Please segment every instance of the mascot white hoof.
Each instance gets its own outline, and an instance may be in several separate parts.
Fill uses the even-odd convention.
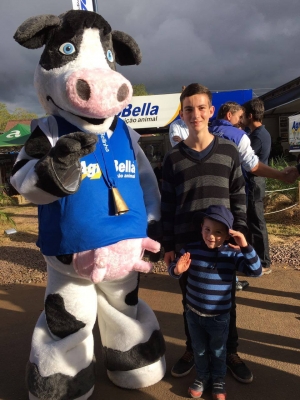
[[[165,357],[163,356],[160,360],[150,365],[137,369],[129,371],[107,371],[108,376],[111,381],[116,385],[123,388],[130,389],[137,389],[147,387],[155,384],[161,380],[165,376],[166,366]]]

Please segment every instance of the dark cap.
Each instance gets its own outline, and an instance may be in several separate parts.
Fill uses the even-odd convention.
[[[232,229],[234,218],[230,210],[228,210],[225,206],[221,205],[212,205],[207,208],[204,212],[197,212],[195,215],[195,219],[199,221],[199,219],[203,220],[206,217],[215,220],[224,224],[228,229]]]

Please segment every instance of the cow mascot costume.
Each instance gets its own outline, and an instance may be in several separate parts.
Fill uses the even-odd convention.
[[[156,317],[148,305],[138,298],[139,272],[150,272],[151,264],[141,260],[145,249],[155,254],[161,247],[154,239],[159,237],[160,216],[159,193],[156,179],[150,164],[138,144],[139,135],[116,116],[130,103],[133,86],[115,69],[115,63],[122,65],[140,64],[141,58],[139,47],[129,35],[119,31],[114,31],[103,17],[93,12],[72,10],[59,16],[45,15],[29,18],[17,30],[14,37],[17,42],[28,49],[36,49],[46,45],[35,72],[35,86],[41,103],[47,113],[46,117],[32,121],[31,134],[16,162],[11,179],[13,186],[30,201],[38,205],[39,234],[37,243],[47,263],[48,275],[44,309],[34,329],[30,358],[25,372],[30,399],[51,400],[88,399],[93,392],[95,381],[94,371],[93,330],[97,315],[103,347],[103,356],[109,379],[122,388],[143,388],[161,380],[165,372],[165,344]]]

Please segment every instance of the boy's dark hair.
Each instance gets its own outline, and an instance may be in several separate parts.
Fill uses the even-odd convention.
[[[250,113],[251,114],[252,114],[253,121],[262,122],[264,114],[264,104],[262,100],[258,98],[255,98],[243,104],[243,106],[245,110],[245,116],[248,117]]]
[[[228,101],[220,106],[219,111],[218,109],[217,119],[224,119],[226,116],[228,112],[231,112],[233,114],[238,111],[243,110],[244,112],[244,107],[241,105],[237,103],[232,101]]]
[[[185,98],[190,97],[194,95],[200,94],[204,94],[208,96],[210,108],[212,105],[212,94],[208,88],[200,84],[196,83],[193,83],[189,85],[185,87],[185,88],[182,92],[180,97],[181,109],[183,108],[183,102]]]

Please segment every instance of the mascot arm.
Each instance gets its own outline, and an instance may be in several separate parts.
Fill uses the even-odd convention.
[[[58,197],[51,195],[37,187],[37,182],[38,178],[35,172],[35,166],[38,160],[32,158],[27,155],[25,150],[26,149],[22,148],[17,159],[12,171],[12,175],[10,181],[16,190],[28,200],[34,204],[48,204],[57,200],[58,200]]]
[[[83,156],[94,150],[97,139],[95,135],[78,132],[66,135],[58,139],[57,131],[57,127],[54,117],[49,117],[31,121],[31,135],[21,151],[13,168],[11,182],[17,191],[34,204],[48,204],[55,201],[64,196],[75,193],[79,188],[81,177],[81,169],[79,159]]]
[[[75,132],[63,136],[59,138],[54,147],[49,152],[35,164],[35,171],[38,177],[38,180],[36,184],[39,188],[55,196],[62,197],[76,193],[79,188],[81,180],[81,168],[80,159],[86,155],[92,153],[95,149],[97,138],[96,134],[91,134],[80,132]]]

